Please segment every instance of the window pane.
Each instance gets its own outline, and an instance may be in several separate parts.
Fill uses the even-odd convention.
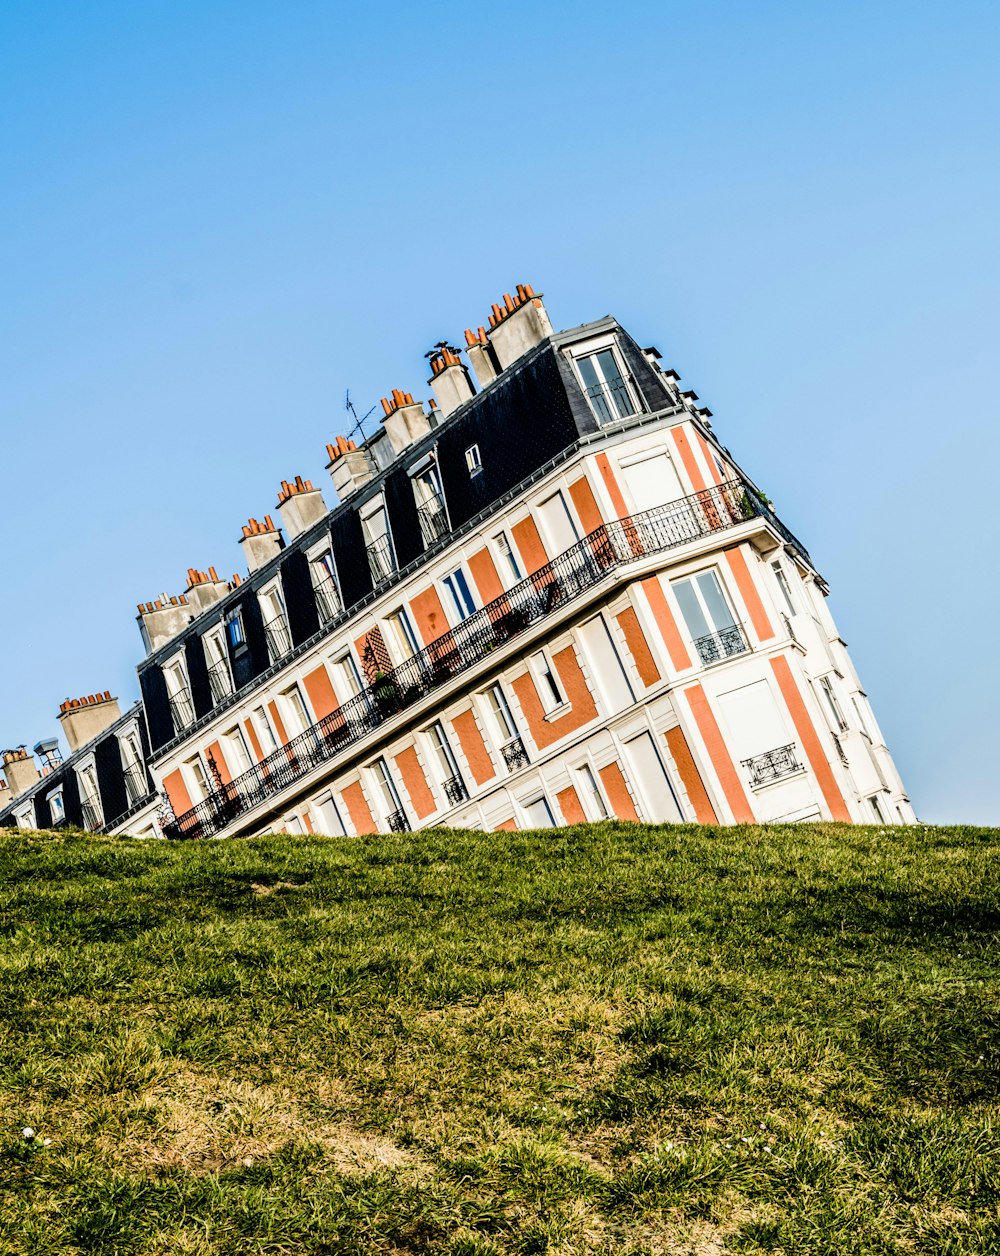
[[[715,631],[719,631],[734,626],[734,619],[725,598],[719,581],[715,572],[701,573],[697,578],[697,582],[706,606]]]
[[[632,407],[626,386],[620,372],[613,352],[609,349],[598,352],[596,356],[606,384],[618,416],[624,418],[632,413]]]
[[[691,637],[695,639],[708,635],[711,630],[690,581],[685,580],[674,583],[673,588],[685,622]]]
[[[612,422],[618,416],[612,409],[602,387],[602,382],[598,374],[593,357],[585,357],[578,360],[578,365],[587,393],[599,422],[604,423]]]
[[[547,799],[543,796],[525,805],[525,813],[529,826],[533,828],[545,828],[554,826],[554,818]]]

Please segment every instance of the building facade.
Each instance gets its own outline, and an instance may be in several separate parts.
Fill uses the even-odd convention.
[[[341,436],[326,448],[338,503],[331,510],[308,480],[282,481],[275,512],[242,528],[247,578],[189,570],[185,594],[140,605],[139,622],[147,654],[138,668],[142,702],[7,804],[1,822],[57,822],[50,796],[63,778],[63,815],[96,817],[85,771],[102,747],[110,793],[91,827],[184,839],[283,831],[350,835],[440,825],[510,830],[601,819],[720,823],[819,819],[888,823],[912,822],[912,807],[827,605],[827,587],[806,551],[714,433],[709,412],[611,317],[556,334],[539,295],[521,285],[459,349],[442,341],[429,356],[434,398],[427,407],[400,390],[383,400],[384,426],[359,446]],[[111,783],[114,748],[133,790]],[[140,771],[125,744],[142,751]]]

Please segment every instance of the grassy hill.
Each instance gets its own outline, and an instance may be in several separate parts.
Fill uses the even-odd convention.
[[[1000,993],[996,985],[1000,830],[812,826],[721,829],[608,825],[506,835],[445,831],[355,840],[279,838],[181,845],[12,832],[0,838],[0,1250],[4,1253],[205,1256],[257,1253],[703,1253],[1000,1253]]]

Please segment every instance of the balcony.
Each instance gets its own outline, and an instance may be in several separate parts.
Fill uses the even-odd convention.
[[[179,735],[196,722],[196,715],[190,691],[185,687],[172,694],[168,694],[168,702],[175,735]]]
[[[333,580],[329,575],[325,575],[314,584],[316,602],[320,623],[325,624],[331,621],[341,610],[340,600]]]
[[[373,584],[377,586],[390,578],[396,568],[391,545],[387,536],[383,535],[376,538],[366,545],[366,552]]]
[[[706,666],[748,652],[749,648],[740,626],[733,625],[716,632],[707,634],[694,640],[694,645],[702,664]]]
[[[417,510],[421,535],[425,547],[429,546],[446,535],[449,530],[447,517],[443,501],[436,495],[418,506]]]
[[[501,747],[501,754],[508,771],[513,772],[522,767],[527,766],[530,761],[526,750],[520,737],[515,737]]]
[[[603,426],[635,414],[635,407],[627,386],[623,379],[619,378],[611,384],[603,382],[586,387],[586,393],[599,423]]]
[[[457,805],[467,800],[469,796],[461,776],[457,774],[443,781],[442,788],[448,802],[453,805]]]
[[[756,789],[797,773],[803,769],[797,760],[793,743],[741,761],[742,765],[749,770],[751,786]]]
[[[210,688],[214,705],[218,705],[233,694],[233,684],[228,662],[220,661],[208,668],[208,676]]]
[[[103,818],[99,804],[91,799],[83,798],[81,804],[83,827],[90,832],[96,832],[103,827]]]
[[[400,810],[390,813],[386,818],[386,822],[390,831],[397,833],[409,832],[410,825],[404,812]]]
[[[463,672],[482,664],[490,653],[600,584],[611,573],[638,560],[731,528],[755,517],[769,517],[769,509],[747,485],[736,480],[636,515],[604,524],[403,664],[380,677],[375,688],[366,689],[319,722],[164,827],[165,836],[177,838],[210,836],[228,827],[236,818],[269,802],[322,765],[328,765],[350,747]],[[521,739],[514,739],[500,749],[511,772],[529,762]],[[747,648],[740,632],[741,649]]]
[[[129,806],[130,809],[135,806],[149,796],[151,792],[146,777],[144,769],[138,765],[131,765],[124,770],[124,779]]]
[[[276,615],[271,619],[264,621],[264,630],[270,661],[272,665],[292,651],[292,643],[287,624],[282,616]]]

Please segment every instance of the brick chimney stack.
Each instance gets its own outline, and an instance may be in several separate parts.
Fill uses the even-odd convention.
[[[501,373],[501,368],[495,352],[489,341],[484,327],[480,326],[475,333],[470,329],[465,329],[466,351],[480,387],[484,388]]]
[[[384,427],[393,451],[397,454],[431,430],[429,420],[423,409],[422,403],[414,401],[412,395],[393,388],[391,399],[382,398],[381,402],[384,413]]]
[[[120,718],[121,713],[118,700],[112,697],[109,690],[75,699],[68,699],[60,705],[58,717],[71,753],[75,752],[103,732]]]
[[[344,501],[373,478],[374,471],[370,458],[366,451],[357,449],[354,441],[338,435],[336,442],[327,445],[327,452],[330,460],[327,466],[340,501]]]
[[[147,652],[152,652],[180,633],[193,618],[193,611],[184,594],[175,597],[162,593],[159,598],[152,602],[138,604],[138,621]]]
[[[229,584],[218,576],[215,567],[209,567],[207,572],[191,568],[187,570],[186,598],[196,616],[230,592]]]
[[[41,778],[34,760],[25,747],[21,747],[4,751],[2,755],[3,768],[12,799],[16,799],[28,790]]]
[[[283,479],[277,505],[285,529],[290,539],[294,539],[325,517],[328,512],[320,490],[314,488],[309,480],[304,480],[300,475],[292,482]]]
[[[433,387],[442,419],[467,402],[476,394],[467,369],[459,358],[457,349],[443,342],[428,354],[432,375],[428,383]]]
[[[284,546],[283,537],[274,524],[271,516],[267,515],[262,523],[251,517],[242,530],[241,544],[251,573],[264,566],[280,553]]]
[[[529,350],[554,333],[540,295],[536,295],[530,285],[517,284],[515,297],[504,293],[502,305],[494,304],[489,319],[490,327],[488,337],[501,369],[505,369]]]

